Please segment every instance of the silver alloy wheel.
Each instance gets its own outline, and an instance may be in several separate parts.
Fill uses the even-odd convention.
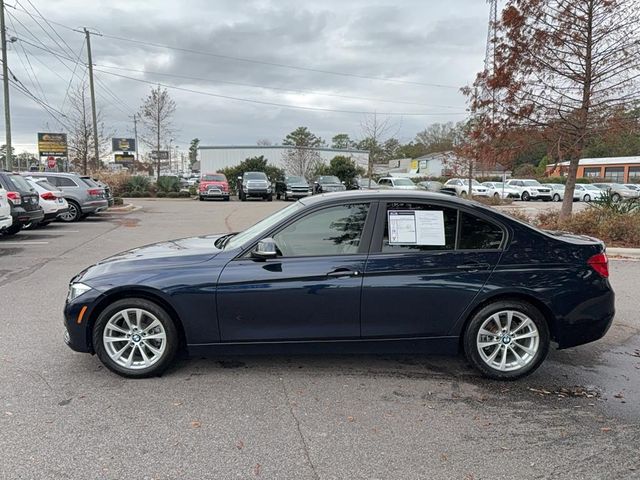
[[[478,351],[483,361],[492,369],[506,372],[520,370],[531,363],[539,350],[540,342],[540,336],[537,326],[528,316],[521,312],[513,310],[504,310],[491,315],[483,322],[478,332],[476,342]]]
[[[138,308],[128,308],[115,313],[109,320],[104,328],[102,338],[105,351],[116,364],[127,369],[136,370],[147,368],[158,362],[163,356],[166,349],[167,339],[165,328],[155,315],[146,310]]]
[[[78,213],[78,208],[72,202],[68,202],[68,211],[60,215],[59,218],[63,220],[64,221],[70,222],[75,220],[78,216],[79,212]]]

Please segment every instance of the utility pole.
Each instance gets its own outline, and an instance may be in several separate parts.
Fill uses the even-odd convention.
[[[135,150],[135,154],[134,173],[136,170],[136,165],[139,161],[138,154],[138,146],[137,125],[137,113],[134,113],[133,118],[134,126],[134,130]]]
[[[11,130],[10,104],[9,99],[9,84],[6,39],[5,16],[5,9],[4,0],[0,0],[0,33],[1,37],[2,63],[3,83],[4,103],[6,134],[6,145],[5,166],[7,170],[12,170],[12,153]]]
[[[95,165],[99,167],[99,149],[96,108],[94,84],[93,69],[91,48],[90,39],[90,31],[84,28],[86,39],[88,59],[88,63],[90,86],[90,90],[92,110],[93,129]],[[83,167],[83,173],[87,175],[87,165],[85,160]]]

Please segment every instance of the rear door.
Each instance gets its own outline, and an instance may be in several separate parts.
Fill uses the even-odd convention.
[[[370,253],[365,270],[362,297],[362,338],[389,337],[429,337],[446,335],[485,284],[501,255],[506,233],[503,228],[489,220],[442,203],[441,202],[388,202],[380,205]],[[414,211],[442,212],[444,227],[444,245],[403,245],[389,240],[389,215]]]

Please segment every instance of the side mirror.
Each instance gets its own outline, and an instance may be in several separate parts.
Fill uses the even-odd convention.
[[[318,185],[319,183],[316,181],[313,182],[314,185]]]
[[[260,240],[254,249],[251,253],[251,257],[258,259],[265,260],[269,258],[275,258],[277,255],[277,247],[275,241],[271,238],[265,238]]]
[[[345,185],[346,184],[345,181],[341,181],[341,184]]]

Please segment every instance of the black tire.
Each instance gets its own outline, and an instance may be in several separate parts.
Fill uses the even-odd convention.
[[[94,324],[92,335],[94,349],[98,357],[107,368],[115,373],[128,378],[147,378],[161,375],[171,364],[178,350],[179,338],[175,324],[165,310],[155,303],[146,299],[134,298],[128,298],[114,302],[102,311]],[[113,315],[126,308],[136,308],[146,310],[153,314],[160,322],[165,330],[166,338],[166,348],[158,361],[149,367],[135,370],[126,368],[118,364],[110,357],[105,348],[102,338],[105,327]]]
[[[550,338],[549,329],[545,318],[537,308],[526,302],[518,300],[502,300],[487,305],[475,313],[469,322],[463,334],[463,343],[465,356],[470,363],[485,376],[497,380],[514,380],[525,377],[537,369],[547,356],[549,350]],[[516,370],[504,371],[491,367],[481,357],[477,343],[478,333],[484,322],[493,315],[508,310],[521,313],[530,319],[538,330],[538,345],[537,350],[528,363]],[[499,341],[496,349],[503,346]]]
[[[204,200],[203,196],[199,196],[199,201],[204,201]]]
[[[270,202],[273,201],[273,195],[271,194],[267,196],[266,199],[266,200]]]
[[[493,194],[494,198],[499,199],[500,197],[499,192],[498,194],[497,192]]]
[[[59,220],[67,223],[74,222],[80,220],[82,216],[82,212],[80,207],[76,201],[72,200],[68,200],[69,210],[68,212],[58,217]]]
[[[612,198],[612,201],[616,203],[621,201],[621,196],[619,194],[615,193],[614,193],[611,198]]]
[[[587,195],[584,195],[583,200],[585,202],[590,202],[591,200],[591,198],[589,194],[585,194]]]
[[[460,197],[463,198],[467,198],[467,193],[466,191],[462,191],[460,194]]]
[[[224,199],[224,201],[229,201],[230,199],[230,197],[229,196],[225,196]]]
[[[11,236],[17,234],[22,229],[23,225],[19,223],[16,223],[9,227],[3,231],[3,234],[6,235]]]
[[[521,199],[524,201],[529,201],[530,199],[530,194],[526,191],[522,193]]]
[[[555,202],[560,202],[561,198],[559,194],[555,193],[557,194],[554,194],[552,200]]]

